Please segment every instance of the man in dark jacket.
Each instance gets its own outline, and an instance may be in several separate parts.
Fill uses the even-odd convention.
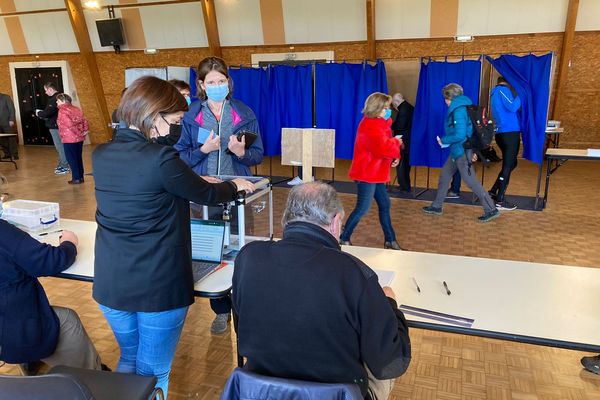
[[[397,306],[394,293],[389,287],[381,288],[376,274],[356,257],[341,251],[338,241],[343,217],[343,208],[332,186],[319,182],[313,182],[294,187],[290,192],[283,218],[284,233],[281,241],[256,241],[245,246],[237,256],[233,280],[232,300],[237,319],[239,354],[247,358],[246,368],[255,373],[283,378],[332,383],[357,383],[363,395],[375,399],[387,399],[393,386],[393,379],[403,374],[409,366],[411,349],[406,320]]]
[[[400,162],[396,168],[397,170],[397,178],[400,191],[411,191],[410,176],[410,154],[411,132],[414,107],[406,101],[401,93],[397,93],[393,95],[392,105],[397,109],[396,116],[391,127],[394,135],[401,135],[403,144],[401,151],[401,155]]]
[[[6,94],[0,93],[0,133],[5,133],[10,134],[14,133],[15,127],[15,108],[12,99]],[[4,138],[0,138],[0,146],[4,153],[3,158],[10,158],[11,154],[14,159],[18,159],[18,149],[16,137],[6,137]]]
[[[48,102],[45,109],[36,111],[36,116],[45,120],[45,125],[49,130],[53,140],[53,142],[59,156],[58,164],[54,172],[58,175],[66,174],[70,171],[68,163],[66,159],[62,142],[60,136],[57,123],[58,111],[56,100],[56,96],[59,94],[55,84],[51,82],[47,82],[44,86],[45,93],[48,97]]]
[[[78,239],[73,232],[63,230],[59,247],[41,243],[19,229],[4,220],[0,220],[0,360],[10,363],[30,363],[41,361],[50,366],[65,365],[81,368],[102,369],[100,358],[75,311],[65,308],[50,305],[38,277],[56,275],[71,266],[76,259]],[[3,211],[0,203],[0,216]]]

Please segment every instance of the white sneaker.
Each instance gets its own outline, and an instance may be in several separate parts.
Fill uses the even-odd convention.
[[[303,183],[302,179],[298,176],[297,176],[291,180],[287,182],[287,185],[294,186],[299,185]]]

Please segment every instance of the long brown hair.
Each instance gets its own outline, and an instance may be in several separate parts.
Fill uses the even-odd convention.
[[[218,57],[205,57],[199,64],[197,70],[197,87],[198,97],[202,99],[206,99],[207,97],[205,92],[203,88],[201,87],[200,82],[204,82],[205,78],[208,73],[212,71],[216,71],[222,74],[227,78],[229,87],[229,93],[226,98],[230,100],[233,89],[233,83],[228,72],[228,67],[224,60]]]
[[[159,114],[169,114],[188,110],[188,106],[184,97],[173,85],[166,81],[152,76],[144,76],[134,81],[127,89],[123,95],[116,113],[118,119],[125,122],[126,126],[134,126],[140,130],[147,138],[150,138],[150,134],[154,121]]]

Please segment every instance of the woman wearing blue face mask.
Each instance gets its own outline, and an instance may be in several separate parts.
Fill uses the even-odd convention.
[[[186,163],[200,176],[222,175],[251,176],[250,167],[261,163],[263,156],[263,147],[257,120],[252,110],[242,102],[231,97],[232,83],[226,63],[222,59],[215,57],[207,57],[200,62],[197,71],[197,84],[199,101],[192,103],[188,112],[183,116],[181,137],[175,147],[179,152],[181,159]],[[219,299],[211,299],[211,307],[217,316],[211,326],[211,333],[222,333],[227,331],[230,319],[231,303],[230,296]],[[258,134],[252,145],[246,148],[244,138],[239,142],[236,135],[243,131],[248,131]],[[233,210],[231,217],[233,233],[237,228],[237,215]],[[251,229],[252,224],[250,212],[246,221],[246,229]],[[219,219],[222,215],[222,208],[217,210]],[[209,213],[213,219],[213,211],[209,209]]]
[[[340,238],[340,243],[344,245],[351,245],[350,240],[352,234],[363,215],[367,213],[374,198],[378,206],[380,223],[385,237],[384,248],[401,250],[396,238],[391,222],[390,213],[390,200],[385,186],[390,178],[390,168],[398,165],[400,158],[400,149],[403,142],[398,138],[392,137],[391,124],[391,107],[392,97],[382,93],[377,92],[370,95],[365,102],[362,112],[364,116],[358,127],[355,143],[353,160],[348,176],[357,183],[357,204],[347,220]]]

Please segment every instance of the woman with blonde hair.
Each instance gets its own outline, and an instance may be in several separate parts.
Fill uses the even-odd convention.
[[[390,210],[391,204],[386,188],[386,184],[390,178],[390,168],[398,165],[400,159],[401,139],[392,137],[391,124],[391,107],[392,96],[377,92],[370,95],[366,100],[362,112],[364,116],[358,127],[354,150],[354,155],[349,173],[349,177],[357,183],[357,204],[347,220],[344,229],[340,237],[340,243],[344,245],[351,245],[350,239],[353,232],[360,220],[369,210],[372,201],[374,198],[378,206],[380,223],[384,234],[384,248],[388,249],[401,250],[391,223]]]

